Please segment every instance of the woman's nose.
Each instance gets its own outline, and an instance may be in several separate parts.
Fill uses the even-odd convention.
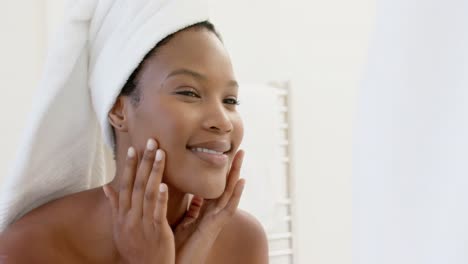
[[[220,104],[215,104],[208,108],[206,112],[203,125],[205,129],[215,132],[220,133],[230,133],[233,129],[233,125],[230,117],[228,112],[222,103],[218,103]]]

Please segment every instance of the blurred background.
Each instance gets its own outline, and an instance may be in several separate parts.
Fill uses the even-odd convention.
[[[319,1],[279,0],[212,1],[212,19],[222,35],[233,62],[240,85],[241,110],[246,120],[247,178],[248,184],[242,205],[261,220],[269,234],[271,263],[337,264],[358,263],[468,263],[468,230],[464,223],[468,223],[468,195],[464,193],[468,185],[468,148],[467,69],[468,53],[467,16],[467,0],[429,1],[405,0],[335,0]],[[63,0],[0,0],[0,75],[4,100],[1,105],[0,183],[13,159],[42,69],[47,47],[63,14]],[[282,166],[271,165],[271,161],[278,161]],[[277,131],[258,141],[272,130]]]

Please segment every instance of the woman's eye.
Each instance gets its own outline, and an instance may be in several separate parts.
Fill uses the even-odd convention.
[[[181,92],[177,92],[177,94],[183,95],[191,97],[199,98],[199,95],[192,91],[179,91]]]
[[[237,99],[233,98],[226,98],[228,99],[224,99],[223,102],[224,103],[234,105],[239,105],[240,103]]]

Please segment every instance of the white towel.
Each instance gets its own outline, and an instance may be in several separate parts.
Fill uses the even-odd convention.
[[[67,5],[65,22],[47,56],[44,73],[40,83],[32,113],[22,139],[15,163],[5,180],[0,193],[0,232],[4,230],[10,223],[34,208],[54,199],[76,192],[100,186],[111,180],[112,165],[110,152],[113,142],[110,125],[107,120],[107,115],[125,82],[147,53],[163,38],[183,28],[209,19],[207,2],[203,0],[71,0]]]

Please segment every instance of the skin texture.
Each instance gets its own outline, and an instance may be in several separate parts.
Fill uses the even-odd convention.
[[[108,116],[116,134],[116,160],[117,170],[115,178],[106,188],[107,195],[99,188],[67,196],[35,209],[9,227],[0,237],[0,263],[144,263],[148,260],[165,260],[161,263],[249,263],[268,263],[266,236],[260,224],[249,214],[236,209],[242,192],[243,180],[239,180],[240,158],[243,154],[237,151],[243,136],[242,122],[234,104],[238,91],[229,57],[222,44],[213,33],[203,29],[191,28],[178,33],[152,57],[145,64],[138,78],[141,91],[141,101],[137,105],[126,96],[119,97]],[[221,166],[215,166],[200,159],[186,147],[208,141],[221,141],[229,144],[228,162]],[[145,150],[149,138],[156,139],[157,148],[164,151],[163,165],[155,165],[156,150],[151,151]],[[127,155],[129,147],[135,148],[132,173],[127,173],[130,162]],[[130,181],[132,187],[126,195],[122,195],[122,186]],[[162,252],[169,252],[173,242],[175,256],[157,255]],[[122,203],[122,197],[127,197],[127,206],[124,213],[120,213]],[[135,232],[125,232],[126,223],[132,223]],[[160,182],[169,188],[163,193],[158,193]],[[189,202],[189,192],[196,195],[187,213]],[[148,203],[145,197],[148,192],[155,193]],[[136,209],[138,217],[129,218]],[[137,245],[132,251],[128,245]],[[122,220],[134,219],[128,222]]]

